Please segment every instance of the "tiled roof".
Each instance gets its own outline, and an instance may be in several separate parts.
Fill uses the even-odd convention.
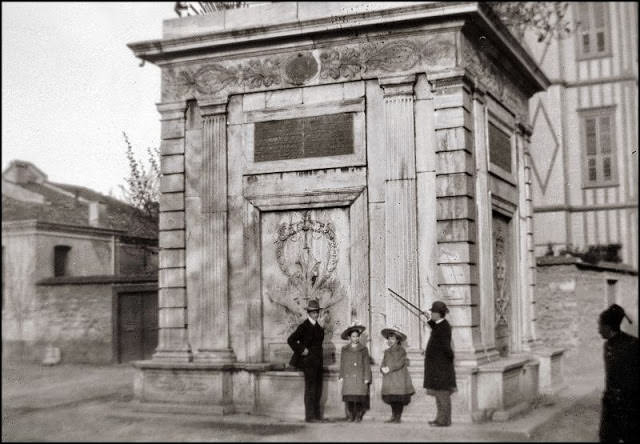
[[[116,199],[79,186],[45,182],[68,193],[60,192],[43,184],[29,183],[17,185],[27,190],[45,197],[45,203],[26,202],[17,200],[2,193],[2,217],[4,221],[10,221],[34,219],[43,222],[81,226],[89,226],[89,203],[81,199],[97,202],[102,202],[105,206],[105,210],[100,219],[100,227],[126,231],[126,236],[156,239],[158,231],[157,223],[147,217],[139,210],[123,202]],[[76,192],[79,199],[75,198]]]

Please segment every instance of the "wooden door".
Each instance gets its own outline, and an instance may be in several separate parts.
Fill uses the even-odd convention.
[[[143,293],[123,293],[119,295],[118,312],[118,362],[127,362],[135,360],[150,359],[157,345],[158,339],[157,292],[145,292]]]

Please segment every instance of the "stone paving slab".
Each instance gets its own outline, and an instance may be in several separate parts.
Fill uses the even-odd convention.
[[[559,395],[550,399],[548,405],[540,405],[525,415],[503,423],[493,422],[478,424],[454,424],[447,428],[433,428],[424,423],[387,424],[377,419],[367,418],[361,423],[348,423],[335,418],[329,423],[315,424],[247,414],[217,415],[158,413],[140,411],[133,400],[132,389],[133,369],[127,366],[94,367],[80,366],[49,368],[10,368],[7,372],[3,364],[3,378],[2,437],[3,441],[163,441],[278,441],[283,442],[306,441],[365,442],[378,441],[461,441],[491,441],[495,442],[516,441],[530,441],[532,436],[585,396],[601,390],[602,378],[597,376],[574,378],[566,390]]]

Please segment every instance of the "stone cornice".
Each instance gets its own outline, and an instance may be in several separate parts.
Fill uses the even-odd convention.
[[[196,34],[185,37],[134,42],[127,45],[138,58],[155,63],[160,63],[190,52],[215,51],[216,48],[290,37],[301,38],[306,35],[334,31],[347,31],[365,27],[378,26],[387,23],[413,22],[438,17],[455,18],[478,11],[478,4],[474,2],[425,2],[425,3],[392,9],[387,9],[342,16],[329,16],[310,20],[294,21],[272,25],[240,28],[213,32]]]
[[[454,23],[484,35],[496,44],[505,60],[511,60],[517,71],[512,73],[524,84],[529,95],[547,88],[549,81],[532,59],[487,7],[475,2],[442,3],[430,2],[420,4],[341,16],[334,16],[301,21],[291,18],[290,22],[273,25],[248,27],[192,35],[184,37],[133,43],[129,45],[137,57],[162,65],[180,60],[184,62],[224,55],[220,63],[209,64],[193,71],[188,70],[172,74],[163,69],[163,77],[169,76],[163,83],[176,83],[186,89],[186,95],[212,95],[222,93],[243,93],[250,89],[276,89],[305,84],[318,84],[308,81],[315,76],[311,72],[308,78],[287,78],[286,73],[297,71],[291,64],[295,51],[307,51],[303,55],[310,64],[321,64],[320,77],[332,81],[344,81],[378,77],[372,71],[380,70],[384,74],[426,72],[445,68],[450,66],[433,66],[433,54],[441,55],[443,49],[436,46],[431,54],[422,46],[429,46],[429,42],[420,42],[414,38],[396,41],[396,48],[389,45],[392,35],[376,37],[383,47],[373,47],[364,43],[350,46],[348,40],[334,47],[342,52],[329,49],[322,50],[312,38],[317,38],[318,34],[353,32],[361,28],[371,29],[372,25],[388,24],[437,26],[436,18],[441,23]],[[254,48],[258,45],[280,45],[279,58],[265,50],[264,56],[241,63],[227,63],[245,53],[248,43]],[[282,37],[296,39],[282,48]],[[453,64],[460,63],[453,54]],[[446,41],[439,44],[452,45]]]

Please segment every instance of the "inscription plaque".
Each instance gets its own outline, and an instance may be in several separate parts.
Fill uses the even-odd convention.
[[[508,135],[491,123],[489,125],[489,140],[490,162],[500,167],[509,173],[512,173],[511,162],[511,143],[509,135]]]
[[[353,113],[340,113],[338,114],[326,115],[303,118],[261,122],[255,123],[254,161],[257,162],[350,154],[354,153],[353,140]]]

